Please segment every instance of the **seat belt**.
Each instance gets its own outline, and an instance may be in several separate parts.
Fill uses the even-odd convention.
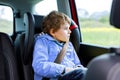
[[[68,47],[68,43],[70,42],[66,42],[63,47],[59,54],[57,56],[54,62],[55,63],[61,64],[62,61],[66,53]],[[50,80],[50,78],[43,77],[43,79],[41,80]]]
[[[57,56],[54,62],[55,63],[61,64],[62,61],[66,53],[68,46],[69,41],[65,42],[65,43],[62,49],[58,55]],[[46,33],[42,32],[38,35],[44,35]]]
[[[54,62],[60,64],[61,64],[62,61],[66,53],[68,47],[68,43],[70,42],[66,42],[63,47],[59,54],[57,56]]]

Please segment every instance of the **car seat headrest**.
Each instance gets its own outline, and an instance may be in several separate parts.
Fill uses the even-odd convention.
[[[107,53],[100,55],[91,60],[88,65],[87,64],[88,69],[86,73],[85,79],[83,80],[119,80],[120,78],[119,73],[120,75],[120,66],[119,68],[120,64],[120,56],[119,55],[115,55],[115,53]]]
[[[110,50],[111,53],[115,53],[119,55],[120,55],[120,48],[111,47]]]
[[[34,15],[35,23],[35,27],[34,31],[35,29],[35,34],[42,32],[42,23],[44,16],[40,15]]]
[[[76,28],[78,27],[76,23],[71,19],[71,23],[70,28],[71,31]]]
[[[120,29],[120,9],[119,11],[120,5],[120,0],[113,0],[111,9],[110,18],[110,24],[114,26],[115,27]]]

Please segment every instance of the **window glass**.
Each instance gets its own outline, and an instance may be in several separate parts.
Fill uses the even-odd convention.
[[[57,5],[57,1],[55,0],[44,0],[40,1],[37,5],[36,3],[34,14],[45,15],[46,15],[53,10],[57,10],[58,11]]]
[[[120,30],[115,28],[109,24],[109,19],[110,13],[112,2],[112,0],[74,0],[76,1],[78,16],[79,16],[81,31],[82,37],[82,41],[86,43],[95,44],[105,46],[120,46],[120,39],[119,34],[120,36]]]
[[[0,32],[2,32],[6,33],[10,35],[12,35],[13,31],[13,12],[11,8],[7,6],[0,5]]]

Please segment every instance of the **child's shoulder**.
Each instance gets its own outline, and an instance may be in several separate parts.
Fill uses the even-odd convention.
[[[44,34],[40,35],[42,34],[36,34],[35,36],[35,40],[45,40],[46,39],[46,35]]]
[[[38,34],[35,36],[35,40],[42,40],[49,41],[54,40],[53,37],[49,36],[51,35],[45,34]]]

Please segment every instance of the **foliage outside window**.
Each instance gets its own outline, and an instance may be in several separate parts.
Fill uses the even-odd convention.
[[[76,0],[77,9],[80,23],[82,37],[82,41],[86,43],[94,44],[98,45],[107,46],[120,46],[120,39],[119,34],[120,36],[120,30],[115,28],[114,27],[110,25],[109,20],[110,13],[112,2],[112,0]]]

